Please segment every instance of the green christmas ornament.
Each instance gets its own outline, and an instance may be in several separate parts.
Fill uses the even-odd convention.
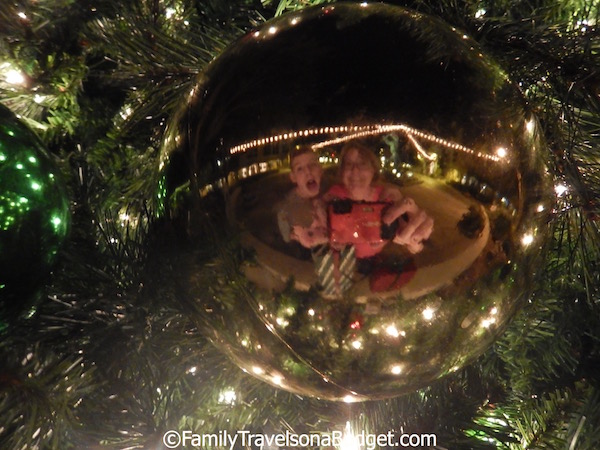
[[[549,216],[554,200],[538,123],[511,79],[473,40],[439,20],[398,6],[362,4],[335,4],[303,10],[269,21],[238,41],[210,64],[169,126],[164,145],[160,194],[171,229],[179,227],[181,240],[173,240],[173,278],[182,299],[214,343],[248,373],[278,387],[302,395],[349,402],[388,398],[415,390],[457,370],[484,352],[504,329],[530,291],[543,258]]]
[[[65,187],[58,170],[47,151],[36,135],[15,116],[9,109],[0,105],[0,304],[0,322],[22,312],[27,308],[27,300],[31,293],[41,283],[56,259],[57,253],[67,234],[70,218],[68,200]]]

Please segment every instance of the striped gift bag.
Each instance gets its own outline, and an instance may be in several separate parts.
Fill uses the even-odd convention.
[[[353,277],[356,270],[356,260],[354,247],[349,245],[338,250],[328,247],[324,247],[313,254],[317,274],[322,294],[326,297],[339,297],[351,287],[353,282]]]

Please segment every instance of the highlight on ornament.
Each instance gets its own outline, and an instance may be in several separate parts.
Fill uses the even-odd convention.
[[[338,401],[352,402],[391,397],[422,387],[464,366],[491,345],[526,297],[545,245],[547,219],[554,197],[542,156],[543,145],[535,118],[503,70],[461,32],[436,19],[403,8],[382,4],[337,4],[303,10],[269,21],[234,44],[205,69],[180,110],[170,121],[163,145],[159,195],[171,228],[178,227],[187,244],[176,256],[178,290],[209,338],[248,374],[293,393]]]

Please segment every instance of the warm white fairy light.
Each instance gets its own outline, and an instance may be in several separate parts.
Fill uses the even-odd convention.
[[[531,245],[534,241],[534,235],[531,233],[527,233],[525,234],[524,234],[521,240],[522,245],[526,247]]]
[[[475,18],[479,18],[483,17],[486,13],[487,11],[484,9],[482,8],[475,12]]]
[[[349,395],[344,396],[343,401],[346,403],[354,403],[358,401],[356,397],[356,396],[348,394]]]
[[[414,146],[418,153],[422,155],[426,160],[432,161],[436,159],[436,157],[427,153],[422,147],[419,143],[411,134],[407,134],[407,137],[411,142]]]
[[[560,197],[567,193],[568,192],[568,188],[566,185],[562,184],[559,184],[555,186],[555,192],[558,197]]]
[[[413,144],[418,143],[417,138],[431,142],[450,149],[459,151],[484,159],[496,162],[500,161],[500,157],[475,150],[457,143],[446,140],[432,134],[421,131],[403,124],[394,124],[390,125],[341,126],[330,126],[293,131],[254,140],[234,146],[230,148],[230,154],[235,154],[244,152],[270,143],[284,141],[303,136],[333,134],[345,133],[341,136],[311,145],[314,150],[362,137],[393,132],[400,132],[406,135]],[[435,157],[426,153],[419,144],[417,148],[422,155],[431,160]]]
[[[233,405],[235,404],[237,397],[236,393],[233,389],[229,388],[224,390],[219,393],[218,401],[220,404]]]
[[[28,17],[27,16],[24,12],[20,12],[16,15],[18,15],[18,17],[24,20],[27,20]]]
[[[120,114],[121,118],[125,120],[130,117],[133,111],[132,111],[131,107],[128,106],[121,110]]]
[[[483,319],[481,323],[481,326],[484,328],[488,328],[492,325],[495,324],[496,320],[494,317],[490,317],[492,318]]]
[[[388,335],[392,337],[396,338],[400,336],[400,332],[398,330],[395,325],[389,325],[385,330]]]
[[[5,81],[10,84],[15,85],[23,85],[27,82],[26,81],[25,77],[22,72],[19,71],[14,69],[9,69],[5,74]]]
[[[499,147],[496,151],[496,155],[500,158],[504,158],[506,157],[508,153],[507,149],[503,147]]]
[[[176,10],[173,8],[168,7],[165,11],[166,18],[169,19],[175,14]]]
[[[424,319],[428,321],[430,321],[433,319],[435,311],[432,308],[428,307],[424,309],[422,313]]]
[[[526,124],[526,129],[530,134],[533,133],[533,132],[535,128],[535,122],[533,118],[531,118]]]
[[[402,372],[402,366],[397,364],[397,365],[392,366],[391,370],[390,370],[392,374],[396,375],[400,375]]]

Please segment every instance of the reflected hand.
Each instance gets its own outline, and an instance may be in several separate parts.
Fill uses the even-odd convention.
[[[303,247],[310,248],[320,244],[327,243],[328,241],[327,230],[321,227],[310,227],[310,228],[299,226],[292,226],[291,238],[299,242]]]
[[[423,241],[429,238],[433,230],[433,219],[417,206],[415,202],[410,198],[404,198],[403,200],[391,206],[383,215],[382,219],[385,223],[389,224],[398,219],[401,220],[401,225],[393,240],[394,243],[405,246],[412,254],[420,252],[423,248]],[[400,219],[404,214],[407,219]]]

